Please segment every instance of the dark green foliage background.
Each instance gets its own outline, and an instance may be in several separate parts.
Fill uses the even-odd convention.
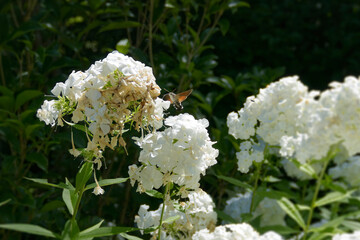
[[[69,127],[47,127],[35,117],[36,111],[47,96],[56,82],[65,81],[72,70],[86,70],[92,63],[105,57],[110,52],[117,49],[152,67],[160,88],[179,92],[191,88],[195,90],[192,95],[184,104],[185,110],[198,118],[205,117],[210,121],[210,134],[220,152],[217,165],[208,170],[202,181],[202,188],[212,195],[218,208],[222,208],[232,187],[215,175],[233,176],[242,180],[246,177],[236,171],[235,153],[237,144],[227,133],[226,117],[229,112],[240,109],[246,97],[257,93],[258,89],[283,76],[297,74],[311,89],[324,89],[331,80],[341,81],[347,75],[360,75],[360,5],[359,1],[299,0],[272,1],[256,0],[247,2],[237,2],[236,7],[231,7],[235,1],[220,1],[210,0],[197,3],[190,1],[166,1],[173,7],[165,7],[165,1],[154,1],[50,0],[1,0],[0,9],[0,202],[11,199],[9,203],[0,207],[0,223],[34,223],[60,233],[69,215],[61,199],[61,192],[28,181],[23,177],[46,178],[55,184],[67,178],[73,182],[82,160],[74,159],[67,151],[71,147]],[[97,197],[89,193],[84,197],[79,214],[79,226],[83,229],[103,219],[119,226],[133,226],[134,217],[140,205],[146,203],[157,208],[159,202],[145,195],[138,194],[128,183],[105,188],[105,195]],[[99,172],[102,178],[127,177],[127,169],[129,165],[137,162],[138,149],[130,138],[140,134],[132,131],[126,134],[128,155],[121,149],[106,152],[106,167]],[[28,235],[0,230],[1,239],[33,239]],[[87,137],[73,128],[77,148],[85,146]],[[121,39],[129,39],[129,46],[116,45]],[[149,11],[153,2],[154,12]],[[153,30],[149,36],[149,25]],[[172,109],[170,114],[178,114]]]

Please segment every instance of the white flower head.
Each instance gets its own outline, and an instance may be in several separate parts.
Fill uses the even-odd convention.
[[[165,235],[161,237],[171,237],[171,239],[178,239],[177,236],[185,236],[185,239],[191,239],[191,236],[197,231],[204,229],[208,229],[213,230],[215,226],[217,218],[217,214],[214,210],[215,206],[210,196],[205,192],[200,189],[196,191],[189,193],[189,201],[183,202],[176,202],[175,204],[181,206],[180,209],[173,206],[171,201],[166,203],[163,219],[176,216],[181,216],[176,221],[169,225],[163,225],[162,233]],[[159,225],[163,204],[161,204],[157,210],[149,211],[149,206],[145,205],[141,205],[135,220],[137,226],[141,229],[157,226]],[[154,237],[157,233],[157,231],[151,233]]]
[[[48,124],[54,126],[57,118],[60,125],[63,115],[72,115],[70,124],[77,123],[84,120],[87,124],[86,129],[92,134],[87,134],[88,140],[88,145],[84,152],[93,153],[91,158],[102,159],[102,153],[106,147],[114,148],[119,145],[125,147],[125,143],[122,136],[126,123],[134,123],[134,128],[137,130],[143,129],[148,130],[156,129],[162,126],[163,115],[163,111],[168,108],[168,103],[157,98],[160,94],[160,87],[155,83],[155,78],[150,67],[146,67],[143,63],[137,61],[116,51],[114,51],[105,58],[92,64],[89,69],[84,72],[80,71],[73,71],[65,82],[57,83],[51,91],[58,99],[53,101],[45,101],[41,109],[38,110],[37,116]],[[78,151],[70,151],[76,155]],[[54,108],[55,102],[58,109]]]
[[[60,109],[59,111],[56,106],[57,101],[55,100],[50,100],[52,101],[45,100],[40,109],[37,110],[37,116],[40,120],[45,122],[48,125],[54,126],[61,115]]]
[[[332,240],[355,240],[360,239],[360,231],[355,231],[352,233],[347,233],[337,234],[332,237]]]
[[[279,235],[274,232],[268,232],[263,235],[261,235],[252,228],[252,226],[246,223],[242,223],[238,224],[231,224],[223,225],[216,227],[214,231],[210,232],[207,228],[199,231],[194,234],[192,239],[195,240],[235,240],[233,239],[240,240],[282,240],[283,238]]]
[[[236,138],[248,141],[255,136],[262,139],[269,146],[279,147],[278,153],[284,158],[296,158],[302,165],[312,160],[320,160],[327,156],[334,146],[345,149],[350,157],[360,152],[360,113],[359,109],[360,101],[360,80],[354,77],[346,77],[344,83],[334,82],[329,85],[330,89],[321,93],[317,91],[308,91],[307,87],[300,82],[297,76],[284,78],[272,83],[260,91],[258,95],[249,97],[242,108],[237,113],[233,112],[228,115],[227,122],[230,134]],[[237,156],[239,160],[239,170],[246,173],[252,161],[251,155],[241,151]]]
[[[210,140],[207,130],[208,120],[204,119],[197,120],[192,116],[188,114],[181,114],[177,116],[170,117],[165,120],[165,125],[170,126],[163,131],[158,131],[147,135],[143,138],[136,138],[138,144],[142,149],[140,153],[139,160],[143,165],[138,171],[133,171],[129,169],[130,178],[139,182],[139,191],[148,190],[159,187],[160,175],[162,175],[162,184],[165,185],[170,181],[180,186],[183,186],[188,189],[197,189],[199,186],[200,175],[204,175],[207,168],[217,163],[215,159],[218,155],[218,151],[211,146],[215,143]],[[149,172],[145,169],[150,166],[155,172]],[[146,176],[151,173],[152,176]]]
[[[104,189],[102,189],[98,184],[94,189],[92,193],[94,193],[96,195],[101,195],[105,192]]]

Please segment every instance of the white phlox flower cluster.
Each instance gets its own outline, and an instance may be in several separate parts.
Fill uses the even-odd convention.
[[[162,126],[163,110],[168,108],[170,103],[157,98],[160,94],[160,87],[155,83],[155,78],[150,67],[146,67],[143,63],[137,61],[116,51],[109,54],[105,59],[98,61],[91,65],[89,69],[84,72],[80,71],[77,72],[73,71],[65,82],[58,83],[51,91],[59,100],[46,101],[38,111],[37,116],[47,124],[54,125],[57,120],[60,126],[65,115],[72,115],[70,124],[76,124],[85,121],[88,132],[88,144],[86,151],[92,153],[97,160],[102,157],[102,151],[107,147],[113,148],[119,145],[125,146],[125,142],[122,137],[125,124],[129,122],[134,122],[136,131],[142,128],[148,129],[149,127],[158,128]],[[73,149],[69,152],[76,156],[81,153]]]
[[[253,212],[253,218],[260,216],[260,224],[262,227],[266,226],[277,225],[286,226],[284,219],[286,215],[285,211],[280,207],[275,199],[271,199],[266,197],[261,201]],[[239,223],[243,221],[241,215],[246,213],[250,213],[250,210],[252,198],[252,193],[248,192],[244,194],[238,194],[234,197],[230,199],[226,202],[227,204],[225,207],[224,212],[230,216]]]
[[[354,231],[353,233],[349,233],[337,234],[332,237],[332,240],[356,240],[360,239],[360,231]]]
[[[245,141],[240,144],[240,152],[236,152],[236,156],[238,160],[238,170],[243,173],[247,173],[253,162],[262,162],[264,159],[264,151],[265,145],[264,143],[260,141],[260,143],[255,143],[251,138],[249,141]]]
[[[52,101],[45,100],[41,107],[37,112],[37,117],[48,125],[54,126],[55,125],[57,120],[61,117],[60,111],[56,108],[56,101],[54,100],[50,100]]]
[[[171,223],[163,224],[161,239],[191,239],[191,237],[194,233],[203,229],[209,229],[212,231],[215,227],[217,216],[216,212],[214,211],[215,205],[212,200],[212,199],[207,193],[200,189],[196,191],[189,193],[189,201],[183,202],[176,202],[177,208],[174,208],[174,204],[171,202],[166,203],[163,219],[164,220],[170,217],[179,216],[180,218]],[[141,205],[138,214],[135,218],[135,222],[140,229],[145,229],[150,227],[154,227],[159,225],[163,203],[161,204],[157,210],[149,211],[149,205]],[[151,233],[154,239],[156,239],[159,232],[155,231]]]
[[[284,239],[277,233],[271,231],[261,235],[252,228],[250,224],[244,223],[240,224],[233,224],[223,225],[216,227],[214,231],[210,232],[208,229],[204,229],[195,233],[192,239],[195,240],[252,240],[280,240]]]
[[[327,156],[332,146],[340,144],[344,147],[350,156],[360,152],[360,138],[358,137],[360,133],[360,81],[354,77],[346,77],[344,83],[333,82],[329,85],[330,89],[321,93],[316,91],[310,91],[299,81],[297,76],[292,77],[287,77],[271,84],[260,92],[256,97],[252,96],[247,99],[244,107],[237,112],[233,112],[228,115],[227,122],[229,129],[229,133],[236,138],[247,140],[250,138],[259,137],[265,141],[269,146],[279,146],[279,153],[282,157],[295,158],[302,164],[314,159],[319,160]]]
[[[334,179],[342,178],[343,179],[352,187],[359,187],[360,185],[360,156],[353,156],[344,161],[343,161],[337,164],[338,165],[329,169],[329,175]]]
[[[353,156],[360,151],[360,141],[359,137],[360,131],[360,112],[359,108],[360,100],[360,81],[354,77],[346,77],[344,83],[333,82],[329,85],[330,89],[321,93],[316,103],[309,106],[306,112],[302,117],[305,121],[306,129],[294,135],[284,136],[281,140],[281,148],[280,153],[284,156],[294,156],[299,162],[303,163],[311,159],[320,159],[326,157],[332,146],[339,144],[347,151],[348,156]]]
[[[180,114],[180,115],[168,117],[165,121],[165,125],[168,126],[164,131],[158,131],[147,135],[143,138],[137,138],[137,143],[141,149],[139,162],[143,164],[139,167],[135,165],[129,166],[129,174],[132,186],[138,182],[138,191],[143,192],[147,190],[156,189],[171,182],[181,186],[181,191],[182,196],[186,197],[186,189],[196,190],[199,186],[200,176],[205,174],[206,169],[217,162],[215,158],[218,156],[218,150],[211,146],[215,143],[210,140],[206,127],[208,127],[208,121],[204,119],[197,120],[192,116],[188,114]]]

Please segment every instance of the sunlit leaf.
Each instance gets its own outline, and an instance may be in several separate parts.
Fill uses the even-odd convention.
[[[283,197],[279,200],[277,200],[277,201],[282,209],[294,220],[295,220],[302,229],[304,229],[306,228],[305,223],[297,207],[291,201],[284,197]]]
[[[55,238],[59,238],[59,235],[55,233],[51,232],[51,231],[39,226],[31,224],[0,224],[0,228],[17,231],[32,234],[46,237]]]

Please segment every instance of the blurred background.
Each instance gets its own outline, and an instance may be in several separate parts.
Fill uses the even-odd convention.
[[[81,159],[74,159],[67,151],[71,148],[70,127],[50,127],[39,121],[35,116],[44,99],[51,99],[50,92],[56,82],[63,82],[73,70],[85,70],[97,60],[105,58],[110,51],[117,50],[152,67],[159,86],[164,90],[179,92],[194,88],[193,94],[184,102],[184,110],[198,118],[206,118],[210,121],[209,133],[220,152],[217,165],[208,170],[201,183],[202,188],[212,196],[219,210],[232,192],[238,190],[215,176],[224,175],[246,180],[252,176],[241,174],[237,171],[235,153],[239,145],[227,132],[226,117],[229,112],[239,110],[247,97],[258,93],[259,89],[284,76],[297,75],[311,89],[324,90],[331,81],[342,81],[346,75],[360,75],[360,2],[353,0],[334,1],[326,0],[283,0],[224,1],[214,0],[201,1],[177,0],[128,0],[82,0],[1,0],[0,6],[0,203],[10,200],[0,207],[0,223],[33,223],[60,233],[69,215],[61,197],[61,191],[33,183],[24,178],[46,178],[53,183],[64,182],[67,177],[72,183],[81,163]],[[153,209],[158,207],[159,201],[144,194],[140,195],[127,183],[104,188],[106,194],[94,197],[89,191],[83,200],[79,214],[81,230],[103,219],[107,222],[103,225],[134,226],[134,217],[140,205],[146,203]],[[139,148],[131,141],[131,136],[139,136],[138,132],[130,131],[126,133],[128,156],[122,148],[106,152],[106,166],[99,174],[103,178],[127,177],[128,166],[137,162]],[[34,239],[32,236],[0,229],[1,239]],[[76,147],[83,147],[86,143],[85,135],[73,128]],[[169,115],[180,113],[171,108]]]

